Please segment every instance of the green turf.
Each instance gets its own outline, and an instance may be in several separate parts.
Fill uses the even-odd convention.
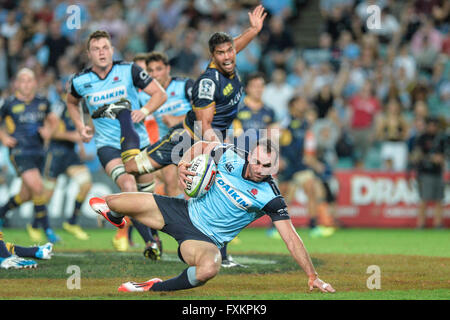
[[[311,238],[307,229],[300,228],[298,231],[310,253],[372,254],[393,254],[450,257],[450,230],[446,229],[440,230],[388,229],[340,229],[330,238]],[[265,229],[257,228],[249,228],[242,231],[239,236],[241,243],[236,245],[232,244],[228,247],[231,253],[251,252],[288,253],[282,240],[267,238]],[[63,242],[55,247],[56,251],[61,250],[65,251],[70,250],[112,250],[111,240],[115,233],[114,229],[93,229],[87,230],[91,237],[91,241],[78,241],[65,231],[57,230],[58,234],[62,237]],[[33,244],[29,239],[25,230],[15,229],[5,229],[4,232],[6,241],[11,241],[18,244],[27,245]],[[165,249],[175,252],[177,247],[176,241],[161,232]],[[133,237],[140,247],[133,251],[141,251],[143,244],[137,232],[135,230]]]
[[[63,230],[56,230],[63,240],[54,247],[55,255],[51,261],[39,260],[39,267],[35,270],[0,270],[0,283],[2,279],[55,279],[60,287],[64,288],[65,282],[68,277],[67,269],[68,265],[78,265],[82,271],[82,279],[114,279],[114,284],[124,278],[144,281],[151,275],[156,275],[162,278],[168,278],[180,273],[187,266],[178,260],[176,253],[177,243],[167,235],[161,233],[165,251],[163,260],[157,263],[145,259],[142,254],[143,243],[136,231],[133,237],[139,246],[125,253],[115,252],[110,242],[115,233],[113,228],[85,230],[90,234],[90,241],[79,241]],[[297,229],[312,257],[314,265],[320,270],[332,266],[329,262],[317,258],[313,254],[339,254],[351,260],[351,255],[381,255],[393,255],[440,257],[450,258],[449,230],[443,230],[369,229],[348,229],[338,230],[332,237],[315,239],[310,237],[307,229]],[[358,289],[352,292],[352,282],[364,283],[367,276],[364,269],[356,270],[358,279],[352,278],[356,275],[349,273],[349,280],[341,280],[341,287],[347,289],[332,295],[306,293],[304,289],[294,293],[248,293],[230,291],[230,295],[206,295],[198,289],[180,295],[174,294],[152,294],[151,299],[191,299],[195,300],[234,299],[284,300],[321,299],[333,300],[384,299],[449,299],[448,277],[442,276],[443,285],[435,286],[435,290],[427,290],[426,280],[422,286],[423,290],[419,290],[420,286],[412,285],[406,290],[389,290],[385,287],[380,290]],[[289,255],[282,240],[267,237],[265,229],[254,228],[244,230],[239,236],[240,243],[230,245],[229,250],[239,262],[247,264],[250,268],[221,269],[218,281],[221,275],[254,275],[265,274],[280,275],[299,272],[299,268]],[[17,229],[4,229],[5,241],[25,246],[32,245],[25,230]],[[118,295],[113,293],[100,297],[94,287],[94,294],[88,299],[149,299],[147,295]],[[384,267],[383,274],[392,281],[389,275],[403,273],[395,269]],[[33,294],[30,299],[45,299],[49,296]],[[73,291],[70,299],[86,299]],[[3,296],[0,284],[0,300],[15,298]],[[60,299],[68,299],[64,294]],[[333,272],[326,277],[332,278]],[[445,261],[441,267],[446,268]],[[409,271],[415,270],[413,265]]]

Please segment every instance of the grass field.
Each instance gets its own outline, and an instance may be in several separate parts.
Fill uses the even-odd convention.
[[[268,238],[264,229],[245,229],[239,237],[241,243],[229,246],[229,251],[237,261],[249,266],[245,268],[222,269],[219,275],[204,286],[189,290],[166,293],[128,294],[118,293],[117,288],[121,283],[129,280],[144,281],[154,277],[168,279],[180,273],[187,266],[178,260],[176,253],[177,245],[174,240],[163,234],[164,254],[162,261],[155,262],[145,259],[142,254],[143,245],[138,234],[134,232],[134,238],[140,246],[124,253],[115,252],[111,245],[114,229],[89,229],[90,241],[78,241],[63,230],[57,230],[63,241],[55,246],[53,259],[46,261],[38,260],[39,266],[34,270],[0,270],[0,299],[98,299],[205,300],[225,299],[248,300],[256,299],[269,300],[328,299],[332,300],[375,299],[450,299],[450,230],[364,229],[342,229],[330,238],[311,239],[306,229],[298,229],[321,278],[333,284],[337,292],[333,294],[323,294],[317,291],[310,293],[307,287],[307,278],[289,255],[282,240]],[[25,231],[16,229],[4,229],[6,241],[26,246],[31,244]],[[70,265],[79,266],[81,273],[81,289],[67,289],[67,279],[72,275],[66,271]],[[371,274],[366,271],[371,264],[380,267],[381,288],[369,290],[366,283]]]

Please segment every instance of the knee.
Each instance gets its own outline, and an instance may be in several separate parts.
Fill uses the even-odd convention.
[[[217,275],[220,269],[220,261],[216,262],[211,260],[197,267],[197,274],[196,276],[199,281],[204,282],[205,282],[211,279]]]
[[[117,181],[117,183],[122,192],[137,192],[136,181],[134,177],[134,176],[128,174],[126,175],[122,175]]]

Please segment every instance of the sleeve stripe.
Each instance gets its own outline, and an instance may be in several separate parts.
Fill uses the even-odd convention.
[[[204,109],[215,106],[215,101],[212,101],[211,103],[206,106],[200,107],[198,107],[194,105],[192,105],[192,107],[194,110],[197,109]]]

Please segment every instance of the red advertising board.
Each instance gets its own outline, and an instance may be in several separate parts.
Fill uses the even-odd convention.
[[[415,179],[409,180],[405,173],[396,173],[373,171],[361,171],[352,170],[335,172],[337,195],[337,217],[345,226],[354,227],[415,227],[419,201],[419,197]],[[295,226],[305,226],[308,222],[308,217],[306,203],[306,198],[302,191],[298,190],[294,201],[289,207],[289,212]],[[445,174],[446,185],[443,215],[444,226],[450,227],[450,184],[450,171]],[[270,220],[265,217],[254,222],[252,226],[262,226],[270,224]],[[431,226],[434,208],[431,204],[427,211],[427,223]]]

